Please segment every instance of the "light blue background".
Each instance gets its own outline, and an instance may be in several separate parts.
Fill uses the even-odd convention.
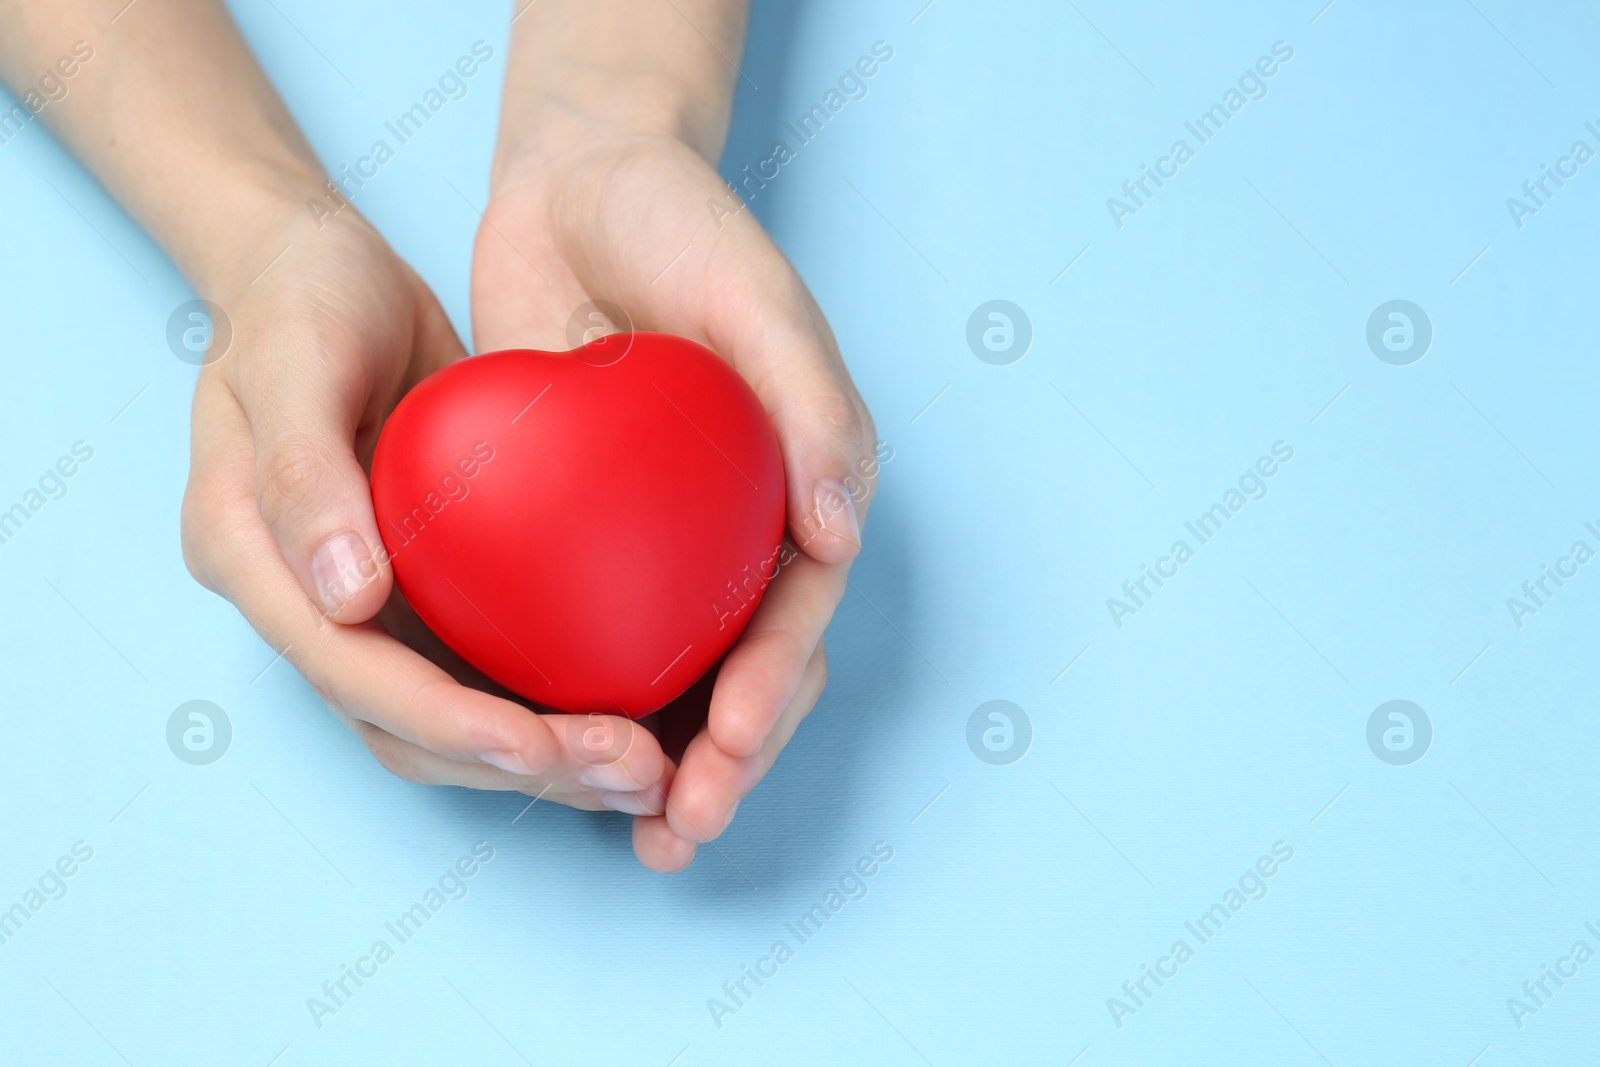
[[[677,878],[646,874],[631,857],[626,821],[503,796],[423,788],[392,779],[237,615],[183,571],[177,534],[194,372],[166,349],[165,321],[190,294],[174,268],[38,125],[0,149],[3,506],[81,438],[95,458],[0,553],[0,908],[81,839],[95,856],[0,953],[0,1061],[22,1063],[940,1064],[1012,1063],[1537,1064],[1596,1056],[1600,963],[1592,962],[1518,1029],[1505,1002],[1600,924],[1595,701],[1600,565],[1590,565],[1519,631],[1504,603],[1600,519],[1594,318],[1600,163],[1592,163],[1519,231],[1504,203],[1600,119],[1593,10],[1501,0],[1210,5],[832,1],[759,4],[724,172],[767,156],[772,139],[881,38],[896,56],[754,204],[823,304],[893,456],[829,644],[833,678],[819,707],[726,836]],[[497,58],[357,199],[466,329],[469,246],[483,200],[505,54],[503,4],[235,2],[248,40],[330,166],[353,160],[476,39]],[[1280,39],[1295,58],[1120,231],[1104,204]],[[1120,630],[1104,604],[1280,439],[1295,459]],[[479,840],[495,859],[320,1030],[305,1004]],[[1106,1005],[1278,840],[1295,850],[1269,886],[1119,1029]],[[166,749],[167,716],[194,697],[225,707],[236,735],[220,763],[188,767]],[[1422,305],[1436,334],[1420,363],[1390,367],[1366,348],[1368,314],[1394,297]],[[1016,701],[1032,720],[1032,748],[1010,767],[980,763],[965,741],[968,715],[992,698]],[[981,363],[964,341],[969,313],[999,297],[1027,310],[1034,343],[1013,366]],[[1399,697],[1425,708],[1436,735],[1411,766],[1381,763],[1364,739],[1372,709]],[[895,858],[807,945],[784,930],[880,840]],[[782,937],[796,956],[719,1028],[706,1004]]]

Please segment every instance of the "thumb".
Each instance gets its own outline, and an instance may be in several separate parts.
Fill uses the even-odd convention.
[[[786,259],[758,228],[730,231],[718,266],[705,261],[686,265],[679,288],[635,290],[636,305],[650,326],[704,341],[733,365],[756,392],[777,433],[786,475],[788,531],[799,551],[824,564],[851,562],[861,550],[861,528],[876,487],[879,463],[874,424],[852,381],[821,309]]]
[[[788,491],[788,527],[797,548],[822,563],[846,563],[861,552],[861,529],[876,481],[876,465],[867,446],[862,414],[838,383],[823,383],[812,393],[781,392],[766,401],[783,452]]]
[[[349,438],[318,422],[318,411],[303,410],[291,415],[283,400],[275,401],[285,416],[256,425],[258,507],[285,558],[314,602],[334,621],[348,624],[371,619],[389,597],[392,581],[388,558],[375,523],[366,476],[354,456]]]
[[[275,539],[284,558],[312,600],[331,620],[349,625],[373,617],[390,596],[393,575],[374,517],[367,478],[354,452],[354,439],[369,398],[368,368],[342,362],[335,353],[308,354],[274,344],[270,360],[239,361],[234,391],[250,422],[255,449],[256,493],[259,512]]]
[[[789,316],[768,316],[762,324],[741,323],[746,336],[739,336],[729,348],[739,369],[746,374],[769,413],[782,450],[787,482],[789,533],[798,548],[813,559],[830,564],[850,562],[861,550],[861,528],[877,484],[878,464],[872,420],[850,380],[825,319],[797,278]]]

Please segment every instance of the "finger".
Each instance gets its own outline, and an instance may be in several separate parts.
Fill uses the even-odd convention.
[[[455,786],[490,791],[520,792],[535,798],[587,810],[601,810],[600,792],[592,789],[559,789],[562,784],[543,776],[514,774],[489,765],[450,760],[342,712],[336,712],[367,746],[381,766],[396,776],[418,784]]]
[[[706,732],[695,738],[684,755],[667,797],[666,820],[675,834],[691,842],[707,842],[720,835],[729,824],[739,803],[772,767],[779,753],[815,704],[826,682],[827,668],[824,644],[819,643],[791,700],[778,721],[767,744],[754,756],[743,758],[730,756],[713,743]]]
[[[373,514],[366,477],[353,451],[355,429],[366,388],[364,381],[334,381],[341,373],[323,362],[295,381],[258,380],[252,372],[242,370],[237,391],[254,431],[257,509],[300,585],[329,617],[345,623],[367,620],[382,606],[391,591],[392,577]],[[281,353],[265,358],[291,363],[297,361],[293,354]]]
[[[658,814],[635,818],[632,833],[633,847],[640,861],[647,869],[661,873],[675,873],[687,867],[695,855],[696,845],[673,832],[666,818]],[[669,793],[674,774],[670,769],[661,782]]]
[[[675,873],[684,869],[692,862],[697,848],[696,844],[679,836],[673,832],[665,816],[638,817],[634,821],[632,839],[635,852],[643,866],[658,873]]]
[[[790,558],[781,564],[749,624],[720,667],[708,712],[707,732],[718,748],[734,758],[752,757],[761,750],[786,707],[790,704],[845,588],[848,564],[824,564],[785,547]]]
[[[454,786],[490,791],[511,791],[571,807],[594,811],[610,810],[645,816],[658,815],[665,809],[665,790],[661,781],[646,790],[629,793],[615,793],[587,787],[574,789],[558,776],[517,774],[488,765],[450,760],[363,721],[341,715],[363,741],[381,765],[396,776],[421,784]]]
[[[654,736],[636,722],[616,716],[537,715],[516,703],[460,685],[441,669],[399,643],[376,624],[349,627],[327,626],[309,636],[312,644],[299,654],[286,654],[332,706],[449,760],[482,762],[513,773],[540,775],[570,789],[580,786],[611,792],[635,792],[658,782],[667,763]]]
[[[405,647],[372,622],[346,626],[328,622],[306,596],[256,512],[249,464],[237,462],[241,449],[228,438],[249,440],[242,411],[225,390],[204,388],[196,391],[195,457],[186,505],[186,541],[193,537],[195,566],[203,581],[233,601],[261,635],[287,658],[334,708],[453,761],[483,763],[512,773],[550,776],[572,791],[582,787],[631,792],[654,784],[662,775],[666,760],[652,734],[631,721],[614,717],[539,716],[514,702],[461,686],[440,668]],[[213,457],[236,460],[220,467]]]
[[[789,262],[748,212],[740,211],[730,221],[705,208],[728,199],[727,186],[687,148],[613,161],[606,180],[589,182],[578,195],[581,210],[563,212],[555,219],[556,243],[575,278],[588,293],[606,295],[620,304],[636,328],[671,332],[705,343],[731,362],[752,386],[772,420],[784,455],[790,528],[800,549],[823,562],[844,562],[860,552],[860,528],[877,476],[872,422],[849,377],[824,316]]]
[[[275,322],[254,336],[242,338],[240,356],[224,366],[235,393],[249,420],[255,447],[257,508],[299,583],[330,618],[347,624],[372,618],[389,596],[393,578],[372,510],[370,488],[356,452],[358,434],[371,437],[381,417],[378,397],[390,395],[413,362],[412,343],[427,343],[437,349],[428,362],[450,361],[464,353],[451,331],[438,329],[439,314],[430,294],[420,294],[411,322],[376,329],[376,338],[354,336],[316,310],[299,322]]]
[[[798,548],[823,563],[846,563],[860,553],[862,523],[876,487],[878,469],[872,420],[850,381],[825,320],[808,291],[775,249],[771,250],[780,262],[768,267],[774,274],[764,282],[768,292],[790,292],[783,304],[790,314],[733,317],[721,323],[728,335],[716,345],[750,381],[771,418],[783,455],[787,487],[788,528]]]
[[[703,341],[731,362],[753,388],[770,417],[780,443],[786,475],[788,525],[800,549],[821,562],[846,562],[859,554],[862,522],[877,483],[874,423],[855,390],[821,310],[788,261],[754,221],[743,217],[723,231],[698,235],[683,255],[683,264],[658,283],[636,278],[628,290],[641,323]]]

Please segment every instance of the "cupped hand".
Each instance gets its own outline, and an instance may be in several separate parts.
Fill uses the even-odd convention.
[[[233,324],[231,346],[201,371],[193,403],[191,470],[181,514],[185,563],[202,584],[233,602],[264,639],[297,669],[392,773],[416,782],[518,792],[585,809],[608,807],[635,814],[660,813],[673,770],[653,735],[625,719],[542,716],[503,696],[459,683],[472,674],[419,625],[396,590],[374,518],[366,472],[379,429],[399,398],[423,376],[465,354],[440,306],[422,281],[350,206],[313,227],[298,200],[271,235],[237,251],[238,276],[205,295],[223,308]]]
[[[720,666],[703,727],[688,743],[667,793],[665,814],[637,817],[633,842],[642,862],[657,870],[678,870],[691,860],[696,846],[723,833],[740,801],[765,775],[822,692],[828,669],[822,635],[846,587],[847,569],[861,547],[861,526],[877,480],[876,442],[872,420],[853,384],[820,308],[790,264],[705,159],[677,139],[625,133],[559,108],[515,160],[501,159],[476,242],[472,274],[472,321],[479,351],[521,347],[560,351],[590,329],[629,328],[674,333],[703,343],[729,361],[753,387],[776,427],[785,465],[789,540],[782,563],[742,636]],[[623,322],[613,322],[598,304],[621,309]]]

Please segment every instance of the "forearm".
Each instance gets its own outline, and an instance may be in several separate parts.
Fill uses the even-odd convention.
[[[217,0],[166,0],[136,3],[116,17],[124,0],[0,0],[0,78],[21,100],[38,91],[41,78],[52,74],[64,87],[58,100],[36,94],[28,111],[47,101],[37,114],[171,256],[196,287],[228,286],[262,268],[256,249],[291,218],[290,207],[316,195],[323,179],[319,163]],[[75,74],[64,79],[57,61],[72,55]]]
[[[682,140],[714,164],[727,134],[747,19],[747,0],[520,0],[522,13],[514,20],[494,171],[496,182],[525,158],[547,150],[548,142],[573,136],[578,125],[599,125],[632,134],[667,136]]]

